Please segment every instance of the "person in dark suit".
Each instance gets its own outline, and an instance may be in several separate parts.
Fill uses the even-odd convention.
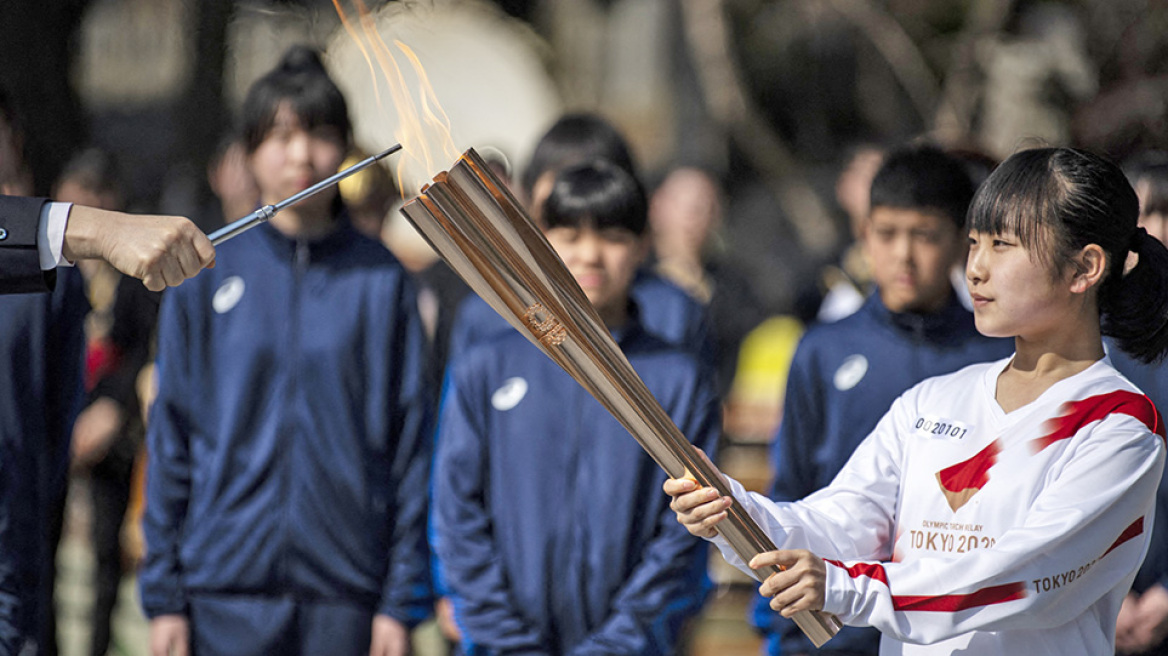
[[[152,292],[180,284],[214,262],[214,248],[204,234],[185,217],[150,215],[134,215],[63,203],[54,203],[43,199],[0,195],[0,294],[51,291],[55,284],[55,266],[80,259],[103,259],[123,273],[142,280]]]

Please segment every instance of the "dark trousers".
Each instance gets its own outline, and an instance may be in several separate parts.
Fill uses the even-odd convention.
[[[231,656],[304,655],[364,656],[369,654],[373,609],[339,601],[308,601],[272,596],[192,594],[189,598],[191,647],[191,656]]]
[[[123,573],[123,564],[121,532],[130,497],[132,473],[132,463],[108,463],[103,461],[92,469],[89,483],[93,511],[92,528],[92,540],[95,553],[96,567],[94,582],[95,598],[91,621],[92,634],[90,652],[91,656],[106,656],[111,640],[111,618],[118,599],[118,593]]]
[[[41,577],[39,589],[40,600],[37,605],[40,617],[40,640],[37,652],[38,656],[57,656],[58,651],[57,636],[55,587],[57,570],[56,563],[57,551],[62,536],[67,492],[67,483],[51,490],[45,517],[45,528],[44,559],[42,563]]]

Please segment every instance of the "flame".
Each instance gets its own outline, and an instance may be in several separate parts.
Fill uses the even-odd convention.
[[[427,179],[437,172],[446,168],[460,156],[452,138],[449,118],[441,105],[418,56],[403,41],[393,40],[397,50],[408,60],[416,81],[418,91],[416,99],[397,59],[378,31],[375,18],[363,0],[354,0],[360,28],[356,27],[339,0],[332,0],[342,25],[362,54],[373,80],[377,104],[384,109],[379,78],[388,90],[393,107],[398,119],[394,136],[403,148],[397,162],[397,185],[405,198],[414,194],[407,189],[408,171],[422,169],[422,179]]]

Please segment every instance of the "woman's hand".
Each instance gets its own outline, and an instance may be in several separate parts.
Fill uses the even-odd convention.
[[[663,486],[665,493],[673,497],[670,507],[677,515],[678,521],[693,535],[705,538],[711,538],[719,534],[715,526],[727,517],[727,510],[733,501],[730,496],[721,496],[715,488],[709,487],[700,488],[696,482],[690,479],[668,479]]]
[[[768,576],[759,589],[760,594],[770,598],[770,607],[778,612],[784,617],[791,618],[795,613],[806,610],[818,611],[823,609],[826,591],[826,566],[823,560],[806,550],[777,550],[756,555],[749,563],[749,567],[755,570],[771,566],[779,566],[785,570]]]

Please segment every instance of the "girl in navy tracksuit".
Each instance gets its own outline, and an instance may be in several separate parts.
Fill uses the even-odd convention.
[[[149,460],[145,530],[148,551],[139,581],[155,654],[189,646],[196,654],[391,654],[408,648],[408,628],[425,617],[430,607],[425,522],[429,459],[428,412],[420,356],[425,351],[413,292],[403,269],[383,246],[353,231],[332,189],[292,207],[218,249],[216,266],[165,296],[160,321],[158,372],[160,388],[148,429]],[[348,145],[349,125],[344,100],[312,51],[294,47],[274,70],[253,85],[244,106],[244,137],[264,204],[274,203],[336,172]]]
[[[435,465],[432,522],[435,549],[466,652],[477,654],[675,654],[682,627],[698,612],[706,591],[705,552],[680,529],[659,490],[666,476],[616,420],[571,377],[517,333],[510,332],[473,347],[452,363],[443,399]],[[645,249],[644,194],[631,176],[611,164],[596,162],[563,170],[544,208],[545,234],[601,316],[633,366],[682,431],[694,443],[712,454],[719,428],[712,372],[698,365],[692,355],[647,333],[629,296],[629,287]]]

